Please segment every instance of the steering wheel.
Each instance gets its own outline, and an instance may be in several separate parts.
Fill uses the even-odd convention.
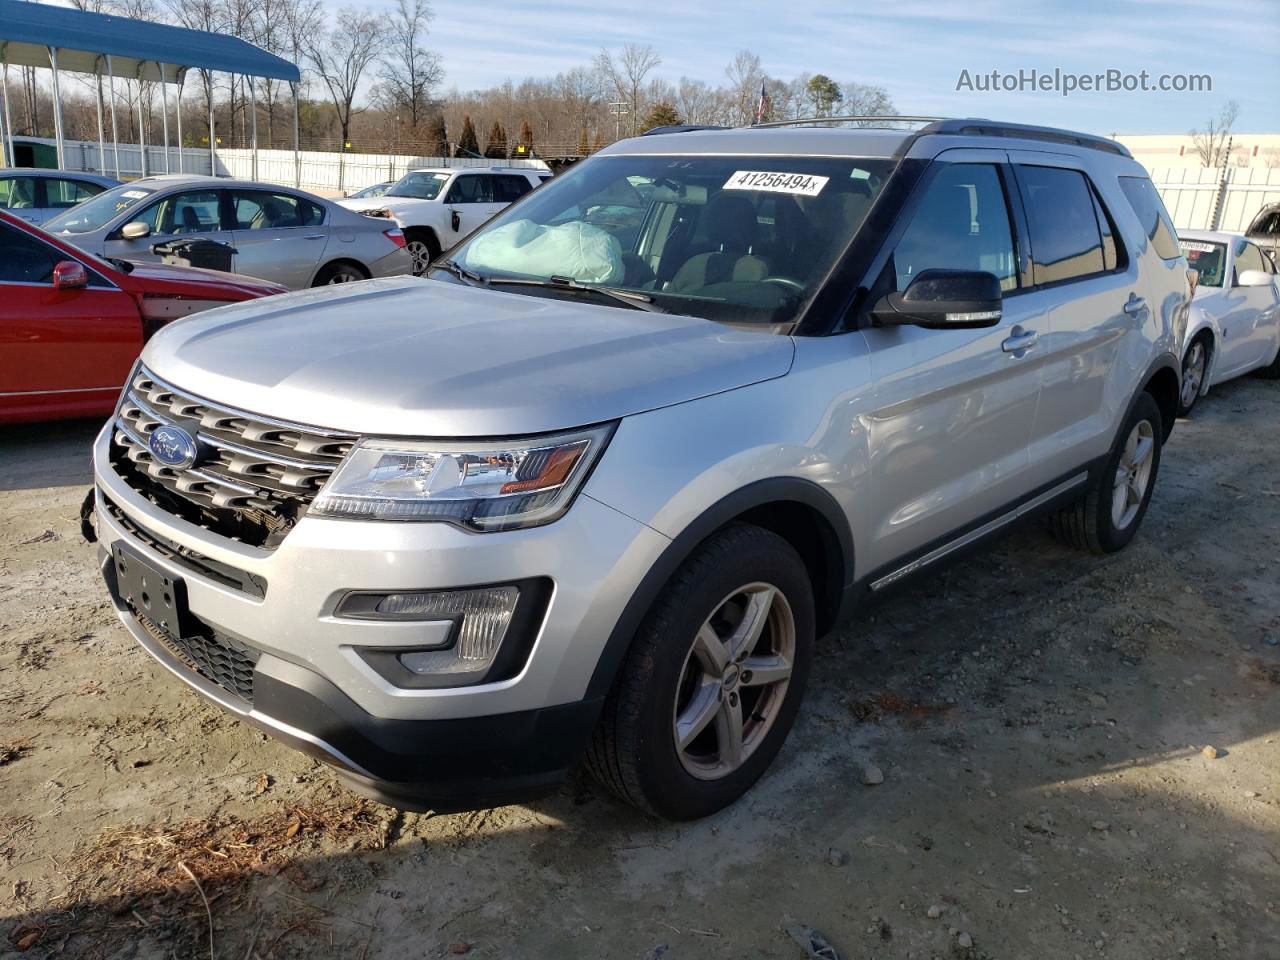
[[[805,286],[800,282],[792,278],[781,276],[772,276],[763,278],[761,282],[774,283],[790,288],[797,292],[803,292]]]

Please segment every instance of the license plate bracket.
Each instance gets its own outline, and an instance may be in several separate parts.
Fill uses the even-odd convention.
[[[186,584],[181,578],[171,576],[151,565],[137,553],[117,543],[113,545],[112,556],[119,594],[134,611],[150,620],[163,633],[178,639],[191,634],[192,620],[187,604]]]

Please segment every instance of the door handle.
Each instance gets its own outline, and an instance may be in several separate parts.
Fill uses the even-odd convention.
[[[1002,342],[1002,350],[1020,357],[1038,343],[1038,333],[1034,331],[1028,331],[1016,325],[1012,328],[1011,335]]]
[[[325,234],[313,234],[311,235],[305,235],[302,239],[309,240],[325,239]]]
[[[1131,293],[1130,297],[1123,307],[1125,313],[1131,315],[1136,315],[1146,310],[1146,303],[1144,298],[1140,297],[1135,294]]]

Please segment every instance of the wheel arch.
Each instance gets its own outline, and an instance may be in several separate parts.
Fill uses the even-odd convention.
[[[1172,432],[1177,415],[1180,399],[1181,374],[1180,357],[1176,360],[1170,356],[1162,356],[1156,360],[1148,371],[1140,391],[1150,394],[1156,402],[1161,412],[1163,432],[1162,441],[1167,441]]]
[[[444,248],[441,242],[439,233],[433,225],[421,224],[416,225],[409,225],[402,228],[407,240],[419,236],[430,241],[434,241],[437,250],[442,251]]]
[[[854,544],[846,516],[833,496],[814,482],[788,476],[757,481],[726,495],[689,523],[670,543],[633,592],[607,639],[588,685],[587,698],[602,697],[609,693],[643,618],[675,572],[708,537],[734,522],[749,523],[773,531],[791,544],[804,560],[814,590],[817,634],[821,636],[841,621],[854,573]]]

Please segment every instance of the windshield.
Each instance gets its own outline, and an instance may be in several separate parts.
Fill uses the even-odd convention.
[[[127,185],[123,185],[105,191],[92,198],[81,203],[52,218],[43,225],[46,230],[55,233],[84,234],[101,229],[124,211],[135,206],[152,194],[153,190]]]
[[[450,175],[445,173],[428,173],[416,172],[407,174],[398,181],[386,192],[386,196],[433,200],[438,196]]]
[[[395,184],[389,182],[374,185],[355,192],[350,195],[350,199],[374,198],[382,196]]]
[[[788,323],[794,320],[857,230],[894,165],[882,158],[688,156],[605,156],[583,162],[494,218],[454,252],[451,261],[480,279],[498,285],[504,279],[560,280],[640,293],[666,311],[731,322]],[[543,287],[506,285],[503,291],[549,295]]]
[[[1222,287],[1224,280],[1226,253],[1225,244],[1212,242],[1182,239],[1180,243],[1181,250],[1191,268],[1199,273],[1199,285],[1209,287]]]

